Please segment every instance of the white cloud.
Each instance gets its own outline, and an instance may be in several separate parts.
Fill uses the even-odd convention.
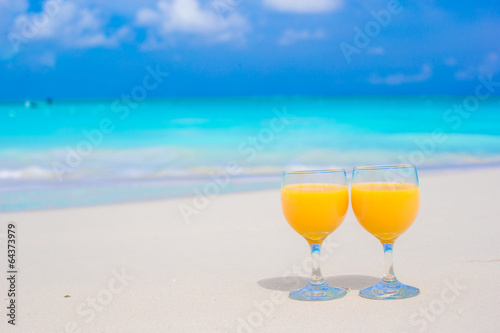
[[[56,61],[56,57],[54,53],[52,52],[48,51],[44,53],[43,53],[40,55],[38,60],[41,65],[46,66],[50,68],[54,68],[55,66]]]
[[[99,0],[71,0],[85,7],[99,8],[106,12],[113,13],[120,16],[129,17],[134,17],[137,11],[142,8],[150,6],[155,6],[158,0],[131,0],[121,1]]]
[[[28,7],[28,2],[25,0],[18,0],[14,1],[10,0],[0,0],[0,13],[4,14],[7,12],[17,12],[26,10]]]
[[[14,22],[11,32],[23,40],[23,44],[31,41],[40,40],[49,40],[64,47],[69,48],[110,47],[115,47],[120,45],[121,41],[127,37],[130,33],[130,29],[124,26],[113,32],[107,33],[105,32],[108,22],[105,16],[96,9],[92,9],[84,7],[72,1],[61,2],[53,1],[45,1],[41,13],[23,13],[17,16]]]
[[[325,38],[325,34],[323,30],[318,29],[312,32],[308,30],[304,30],[298,31],[292,29],[288,29],[283,32],[282,36],[278,39],[278,44],[283,45],[290,45],[295,43],[299,41],[312,40],[317,40]]]
[[[367,54],[378,55],[384,55],[385,53],[385,49],[382,47],[371,47],[367,48]]]
[[[392,74],[385,77],[381,77],[377,75],[373,75],[369,80],[370,83],[375,84],[398,85],[406,83],[424,82],[431,78],[433,74],[432,68],[429,64],[425,64],[421,67],[421,71],[419,73],[407,75],[402,73]]]
[[[455,72],[455,78],[458,80],[472,80],[476,78],[480,75],[485,76],[494,75],[500,72],[500,57],[498,53],[494,52],[488,52],[484,57],[477,65],[470,65],[465,68],[460,69]]]
[[[0,61],[9,59],[15,56],[16,52],[12,47],[8,39],[8,35],[11,30],[15,17],[16,17],[27,10],[29,6],[27,0],[18,0],[14,1],[10,0],[0,0]]]
[[[206,42],[212,42],[243,41],[245,33],[249,30],[249,24],[244,18],[234,12],[230,13],[224,18],[218,16],[213,8],[202,8],[197,0],[159,0],[155,9],[145,8],[139,10],[136,16],[136,25],[148,28],[149,38],[147,47],[161,47],[163,38],[171,37],[174,33],[203,37]]]
[[[498,54],[499,53],[491,52],[486,55],[486,56],[484,60],[482,61],[478,67],[478,71],[480,75],[485,75],[496,74],[499,70],[500,72],[500,58]]]
[[[267,7],[273,10],[281,12],[285,12],[305,14],[317,13],[321,13],[333,11],[338,9],[342,6],[343,2],[342,0],[263,0],[263,4]]]
[[[454,57],[447,57],[444,62],[445,65],[449,67],[452,67],[457,65],[457,59]]]
[[[473,69],[469,69],[467,70],[460,70],[456,71],[454,75],[456,80],[470,80],[474,78],[474,77],[473,73],[472,75]]]

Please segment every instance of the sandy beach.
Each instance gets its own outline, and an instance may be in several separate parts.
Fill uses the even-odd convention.
[[[421,296],[395,301],[371,301],[358,296],[358,290],[378,282],[383,273],[383,254],[381,245],[357,223],[350,208],[344,223],[324,243],[322,270],[329,283],[351,290],[344,298],[325,302],[298,302],[286,297],[290,289],[307,284],[309,271],[309,250],[306,242],[288,226],[282,214],[279,190],[221,195],[211,198],[208,206],[187,222],[179,212],[179,205],[191,203],[192,198],[57,210],[0,214],[2,266],[6,272],[6,231],[9,220],[17,223],[18,259],[16,327],[7,324],[7,280],[2,278],[2,332],[323,332],[498,332],[500,328],[499,288],[500,260],[499,224],[500,168],[422,172],[420,176],[421,192],[421,208],[415,224],[395,243],[395,272],[401,282],[421,288]]]

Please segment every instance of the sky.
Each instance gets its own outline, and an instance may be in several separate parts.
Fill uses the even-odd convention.
[[[148,93],[152,97],[308,95],[473,95],[480,76],[500,83],[500,4],[499,0],[467,1],[327,0],[134,0],[130,1],[82,0],[50,0],[46,1],[0,0],[0,100],[116,98],[142,83],[150,68],[169,73],[165,83]]]

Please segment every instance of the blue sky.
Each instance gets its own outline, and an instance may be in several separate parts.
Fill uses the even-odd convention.
[[[473,94],[478,82],[476,77],[492,75],[494,80],[500,81],[500,3],[496,0],[487,0],[479,2],[435,1],[400,1],[399,5],[392,0],[143,0],[113,2],[104,0],[52,0],[46,1],[0,0],[0,100],[39,99],[49,97],[60,99],[81,98],[111,98],[119,96],[141,82],[148,66],[159,66],[170,73],[166,83],[151,93],[151,97],[194,96],[313,95],[414,95],[428,94],[461,95]],[[382,12],[386,14],[381,22],[374,17]]]

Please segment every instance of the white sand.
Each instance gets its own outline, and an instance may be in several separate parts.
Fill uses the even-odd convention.
[[[223,195],[211,199],[210,205],[186,225],[178,211],[179,202],[190,202],[191,198],[66,210],[0,214],[0,233],[5,233],[7,221],[17,221],[19,248],[18,314],[16,330],[6,324],[6,283],[1,284],[2,305],[0,331],[39,332],[244,332],[306,332],[310,331],[401,332],[496,332],[500,331],[500,261],[486,262],[500,259],[500,169],[482,169],[421,174],[421,210],[416,222],[397,242],[395,248],[395,271],[400,281],[421,288],[421,295],[411,299],[395,301],[370,301],[357,296],[358,290],[377,282],[383,273],[383,253],[379,242],[359,226],[350,209],[344,224],[326,240],[332,253],[324,252],[323,273],[330,283],[352,289],[345,298],[326,302],[299,302],[287,298],[287,292],[294,284],[294,278],[284,279],[294,267],[301,273],[300,284],[306,284],[308,271],[298,267],[309,264],[307,243],[289,227],[282,216],[278,191],[272,191]],[[113,276],[123,270],[134,279],[118,280]],[[5,263],[5,239],[0,247],[0,260]],[[96,298],[95,309],[89,302]]]

